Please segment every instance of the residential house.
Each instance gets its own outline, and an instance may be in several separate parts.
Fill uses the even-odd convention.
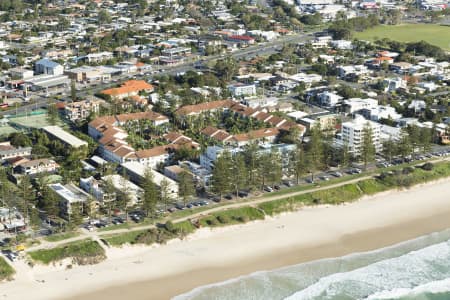
[[[59,166],[55,161],[48,159],[34,159],[36,160],[32,160],[21,163],[15,168],[15,171],[21,174],[32,175],[33,175],[46,172],[47,173],[52,173],[56,171],[59,167]]]
[[[368,110],[374,109],[378,107],[378,101],[374,99],[369,98],[365,99],[357,98],[350,98],[352,99],[348,99],[344,100],[344,104],[348,113],[352,114],[356,112],[360,111],[364,109],[370,109]]]
[[[0,145],[0,160],[4,160],[19,157],[26,157],[31,155],[32,147],[19,147],[17,148],[11,145],[9,141],[7,142],[1,142]]]

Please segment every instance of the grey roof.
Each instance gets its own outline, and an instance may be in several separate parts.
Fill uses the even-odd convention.
[[[36,62],[36,65],[44,65],[46,67],[53,68],[61,65],[51,60],[44,58],[45,59],[41,59]]]

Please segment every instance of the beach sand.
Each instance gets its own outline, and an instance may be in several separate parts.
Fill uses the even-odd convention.
[[[70,270],[39,266],[32,269],[19,269],[16,281],[0,284],[0,299],[95,299],[99,300],[132,299],[167,299],[202,285],[218,282],[239,276],[262,270],[267,270],[323,258],[340,256],[355,252],[367,251],[391,245],[450,227],[450,178],[436,182],[415,187],[409,190],[388,192],[365,198],[355,203],[333,206],[308,207],[303,210],[248,224],[216,229],[201,229],[183,241],[174,241],[166,245],[151,248],[142,246],[109,249],[107,253],[109,258],[100,264],[92,266],[75,267]]]

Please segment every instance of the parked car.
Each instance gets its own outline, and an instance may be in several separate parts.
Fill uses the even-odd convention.
[[[263,191],[269,192],[273,192],[273,189],[270,187],[269,186],[265,186],[263,189],[265,190]]]
[[[325,181],[329,181],[331,179],[327,176],[321,176],[320,178]]]
[[[227,194],[223,197],[228,200],[232,200],[233,197],[232,194]]]
[[[212,202],[213,201],[217,203],[219,203],[221,201],[220,197],[216,196],[212,198]]]
[[[281,188],[281,186],[279,185],[275,185],[272,187],[276,190],[280,190]]]
[[[249,195],[248,192],[244,191],[239,191],[238,194],[239,197],[243,198],[248,196]]]
[[[341,177],[344,175],[340,172],[336,171],[336,172],[329,173],[333,176],[336,177]]]

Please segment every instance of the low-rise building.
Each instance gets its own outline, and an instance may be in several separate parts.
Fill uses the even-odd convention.
[[[77,101],[79,102],[66,103],[64,109],[64,113],[67,118],[71,121],[83,120],[87,118],[91,113],[99,113],[100,107],[104,102],[103,100],[99,99],[87,99],[89,100]]]
[[[36,74],[59,75],[62,75],[64,71],[64,67],[59,64],[46,58],[39,60],[35,63],[35,68]]]
[[[41,173],[52,173],[56,171],[59,167],[59,166],[55,161],[48,159],[35,159],[37,160],[32,160],[21,163],[15,168],[15,171],[19,173],[29,175],[33,175]]]
[[[168,194],[172,199],[176,199],[178,196],[179,187],[177,182],[166,176],[138,162],[126,162],[121,165],[125,170],[129,176],[131,181],[132,181],[139,185],[142,184],[142,181],[145,176],[145,172],[147,171],[151,172],[153,178],[153,182],[159,187],[163,184],[167,185]]]
[[[1,143],[0,144],[0,160],[4,160],[17,157],[26,157],[31,155],[31,153],[32,147],[21,147],[17,148],[11,145],[10,142],[3,142]]]
[[[103,90],[101,93],[115,99],[121,99],[138,95],[140,91],[141,92],[151,92],[155,89],[152,85],[143,80],[130,80],[123,83],[120,87]]]
[[[78,148],[83,146],[87,147],[88,143],[78,138],[64,130],[61,127],[57,126],[47,126],[42,128],[46,134],[50,136],[51,138],[55,138],[62,142],[64,144],[70,147],[74,148]]]
[[[59,183],[54,184],[49,184],[48,187],[58,196],[59,200],[61,217],[70,220],[70,216],[72,215],[74,208],[79,209],[80,215],[85,211],[89,198],[89,194],[88,194],[73,184],[69,184],[63,185]]]

